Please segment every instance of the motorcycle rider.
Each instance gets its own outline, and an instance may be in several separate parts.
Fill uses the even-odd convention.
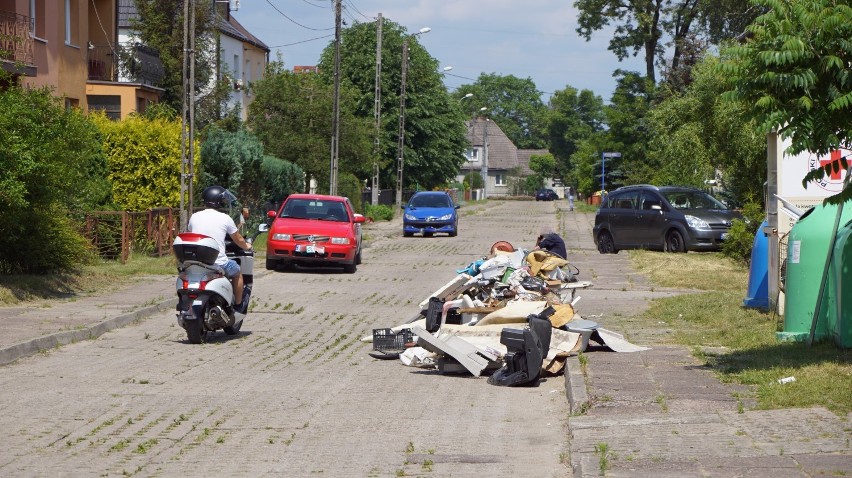
[[[243,279],[239,264],[235,261],[227,257],[226,252],[225,239],[226,235],[230,236],[234,243],[245,250],[249,250],[253,247],[241,235],[233,219],[226,214],[217,210],[225,206],[223,202],[227,190],[220,186],[214,185],[206,188],[202,193],[202,200],[206,208],[193,214],[189,220],[187,228],[189,232],[202,234],[215,239],[219,247],[219,254],[215,264],[221,266],[226,276],[231,282],[234,292],[234,309],[241,309],[243,293]]]

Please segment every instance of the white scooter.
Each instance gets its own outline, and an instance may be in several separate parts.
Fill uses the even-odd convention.
[[[214,265],[219,253],[218,245],[213,238],[200,234],[188,232],[179,234],[173,244],[173,250],[178,261],[178,275],[176,282],[178,301],[176,314],[178,323],[186,331],[189,342],[195,344],[203,343],[208,333],[221,329],[228,335],[236,335],[240,330],[247,312],[253,284],[254,250],[243,250],[231,242],[226,243],[227,256],[240,264],[244,284],[243,300],[240,308],[234,307],[234,296],[232,284],[220,266]],[[256,233],[246,241],[251,242],[257,235],[268,230],[268,224],[260,224]]]

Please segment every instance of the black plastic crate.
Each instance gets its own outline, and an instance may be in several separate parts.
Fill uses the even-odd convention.
[[[396,331],[389,328],[384,328],[380,329],[373,329],[373,350],[386,354],[403,352],[414,340],[414,334],[407,328]]]

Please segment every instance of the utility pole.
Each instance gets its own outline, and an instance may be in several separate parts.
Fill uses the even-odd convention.
[[[382,13],[378,13],[377,24],[376,68],[375,79],[374,106],[375,133],[373,171],[371,193],[371,205],[377,205],[378,203],[380,189],[379,174],[379,164],[378,160],[380,152],[381,116],[381,66],[382,38],[383,20]]]
[[[186,230],[188,219],[192,212],[194,165],[194,107],[195,97],[194,93],[195,75],[194,59],[195,47],[195,15],[194,0],[184,0],[183,56],[182,75],[183,83],[182,100],[183,104],[182,111],[181,157],[180,190],[180,231]]]
[[[481,171],[481,175],[483,180],[483,199],[487,199],[488,168],[488,122],[491,121],[487,118],[484,118],[483,125],[483,150],[484,154]]]
[[[396,198],[395,203],[398,211],[402,204],[404,145],[405,107],[405,100],[407,76],[408,64],[408,45],[409,37],[407,34],[403,40],[402,53],[401,82],[400,93],[400,106],[399,121],[398,144],[397,178],[396,191]]]
[[[335,48],[334,71],[333,116],[332,124],[333,128],[331,144],[331,157],[330,176],[329,195],[337,195],[339,151],[339,126],[340,108],[339,104],[340,88],[340,54],[341,32],[341,0],[335,0]]]

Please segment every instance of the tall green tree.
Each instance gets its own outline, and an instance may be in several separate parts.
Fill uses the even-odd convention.
[[[463,104],[468,118],[479,114],[481,108],[486,108],[486,115],[493,120],[517,147],[523,149],[537,149],[547,147],[546,107],[542,101],[540,92],[531,78],[522,79],[512,75],[482,74],[473,84],[460,86],[453,95],[459,100],[469,93],[473,95],[469,100],[465,100]]]
[[[264,153],[298,165],[307,175],[306,180],[316,179],[320,190],[329,191],[332,126],[332,108],[333,88],[318,75],[313,73],[297,74],[286,70],[281,60],[269,64],[264,78],[253,84],[254,101],[249,105],[248,126],[264,145]],[[372,144],[371,126],[367,120],[354,116],[356,93],[350,86],[342,85],[340,97],[340,110],[339,173],[351,173],[366,178],[369,173]]]
[[[651,82],[656,83],[655,63],[658,59],[669,69],[676,71],[680,70],[680,63],[690,36],[695,35],[705,38],[715,44],[722,39],[734,37],[760,12],[742,0],[575,0],[574,5],[579,11],[576,30],[585,40],[590,40],[593,33],[615,24],[615,29],[608,48],[622,61],[629,56],[643,55],[645,63],[645,75]],[[665,51],[664,38],[670,38],[671,58],[664,58]]]
[[[138,17],[132,20],[133,27],[142,43],[158,50],[164,69],[165,75],[159,87],[164,89],[161,101],[177,111],[182,111],[183,104],[184,20],[184,2],[171,0],[134,0]],[[217,15],[214,2],[206,1],[195,1],[195,57],[196,125],[200,131],[208,124],[217,120],[228,113],[223,109],[232,88],[231,83],[223,78],[216,78],[218,53],[217,48]]]
[[[379,152],[374,158],[382,166],[381,185],[395,184],[398,149],[403,41],[408,36],[408,66],[405,93],[403,171],[404,188],[415,186],[428,189],[444,184],[457,175],[467,146],[464,121],[465,117],[457,101],[449,95],[437,70],[439,64],[419,43],[416,37],[391,20],[385,19],[382,30],[382,68],[380,78],[381,123],[378,138]],[[365,139],[373,142],[377,139],[374,122],[377,32],[376,23],[356,23],[342,32],[341,51],[341,82],[351,86],[355,95],[353,113],[373,126]],[[319,65],[320,73],[327,83],[333,82],[334,62],[333,42],[323,51]],[[359,176],[367,180],[369,174]]]
[[[648,79],[634,72],[617,72],[619,78],[609,106],[606,110],[606,122],[609,126],[604,144],[605,151],[622,153],[620,157],[606,158],[605,173],[605,187],[609,190],[622,185],[647,182],[653,171],[646,159],[647,144],[650,138],[647,126],[647,117],[651,109],[656,88]]]
[[[567,85],[565,89],[555,92],[550,101],[547,119],[547,133],[550,150],[556,161],[555,174],[573,184],[570,158],[577,151],[579,142],[587,138],[593,133],[602,130],[604,126],[605,114],[603,101],[601,97],[597,96],[590,90],[579,91]]]
[[[794,154],[804,151],[825,154],[842,147],[852,148],[852,40],[852,7],[846,2],[831,0],[755,0],[755,4],[772,10],[757,19],[748,29],[749,34],[744,43],[726,49],[722,68],[730,78],[728,99],[746,103],[749,112],[760,124],[765,132],[776,127],[782,136],[792,140],[788,153]],[[852,198],[852,190],[848,185],[842,192],[826,200],[831,203],[838,203]],[[826,167],[832,170],[848,169],[851,161],[838,159]],[[805,179],[821,178],[827,171],[821,167]]]

